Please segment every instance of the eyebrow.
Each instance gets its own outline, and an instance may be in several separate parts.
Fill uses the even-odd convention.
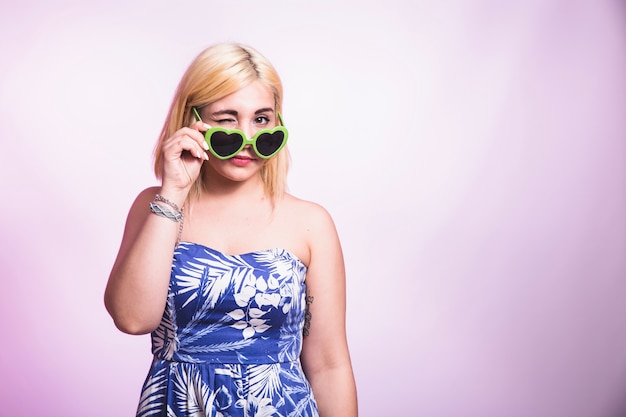
[[[211,117],[215,118],[224,115],[238,116],[239,112],[235,110],[225,109],[226,110],[221,110],[211,113]],[[271,112],[272,114],[274,111],[274,109],[270,107],[266,107],[268,108],[262,108],[255,111],[255,115]]]

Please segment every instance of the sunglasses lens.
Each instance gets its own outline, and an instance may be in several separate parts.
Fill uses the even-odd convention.
[[[285,139],[284,131],[277,131],[272,133],[263,133],[257,138],[256,143],[256,148],[258,152],[261,156],[268,157],[272,155],[278,151],[281,147]]]
[[[230,134],[225,132],[218,131],[211,134],[210,142],[212,149],[218,156],[223,157],[227,157],[232,156],[237,153],[243,143],[243,139],[241,135],[237,133]]]

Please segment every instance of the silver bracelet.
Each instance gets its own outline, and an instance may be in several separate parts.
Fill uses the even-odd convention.
[[[172,211],[169,207],[161,205],[153,200],[150,204],[150,209],[153,213],[171,220],[177,222],[181,221],[183,217],[182,212],[176,212]]]
[[[159,201],[164,203],[170,206],[175,209],[178,213],[182,213],[182,209],[175,203],[160,195],[161,194],[156,194],[154,198],[154,201]]]
[[[180,243],[180,239],[182,234],[184,219],[183,210],[179,208],[176,204],[156,193],[154,200],[149,204],[151,212],[159,216],[167,218],[175,222],[179,222],[179,228],[175,247]],[[171,210],[168,205],[176,210],[176,211]],[[160,203],[165,203],[167,206],[166,206]]]

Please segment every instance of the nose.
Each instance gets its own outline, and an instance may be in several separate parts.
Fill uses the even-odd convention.
[[[249,140],[254,137],[254,135],[258,129],[257,129],[251,124],[246,124],[244,128],[244,126],[242,126],[242,130],[248,140]]]

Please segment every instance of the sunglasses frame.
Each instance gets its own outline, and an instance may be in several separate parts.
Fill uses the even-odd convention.
[[[224,160],[233,158],[236,155],[246,146],[251,144],[257,156],[263,159],[268,159],[274,156],[283,149],[287,142],[288,136],[288,131],[283,125],[283,121],[279,112],[277,114],[280,125],[270,129],[262,129],[256,132],[252,138],[247,138],[244,132],[238,129],[228,129],[221,127],[210,127],[204,134],[206,142],[212,155],[219,159]],[[221,132],[230,135],[239,135],[242,139],[242,144],[234,153],[224,156],[219,155],[213,148],[211,141],[211,136],[217,132]],[[261,154],[258,150],[257,145],[257,140],[261,135],[266,134],[272,135],[277,132],[282,132],[284,137],[282,143],[278,149],[271,154],[266,156]],[[192,107],[193,112],[197,121],[203,122],[196,107]]]

